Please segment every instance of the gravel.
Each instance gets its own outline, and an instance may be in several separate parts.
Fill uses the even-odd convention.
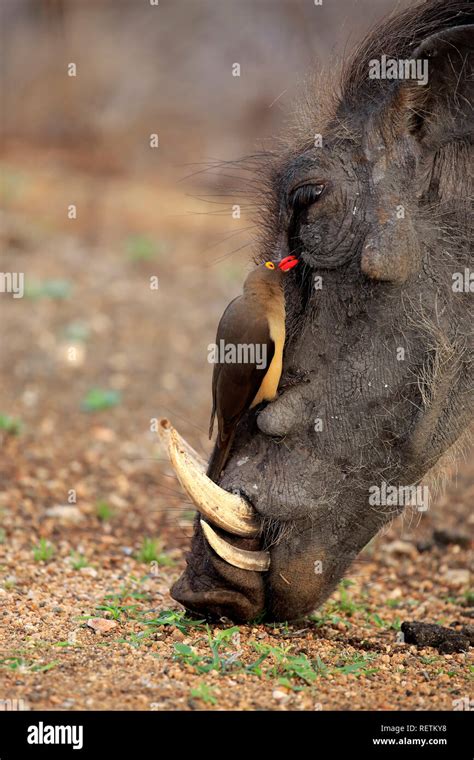
[[[424,516],[408,514],[394,521],[360,556],[344,584],[314,616],[296,625],[203,626],[187,619],[169,596],[169,587],[182,571],[192,532],[193,513],[161,453],[149,421],[165,413],[203,455],[210,449],[206,434],[210,397],[210,369],[203,357],[225,303],[239,292],[246,260],[213,268],[201,266],[203,251],[225,227],[225,220],[176,213],[183,201],[166,178],[132,186],[111,179],[107,187],[107,218],[114,219],[113,230],[105,224],[101,178],[90,177],[86,188],[81,174],[58,164],[54,181],[41,173],[42,162],[22,151],[10,158],[22,175],[22,190],[6,215],[5,238],[19,240],[25,233],[22,211],[29,210],[28,247],[3,247],[1,271],[16,271],[20,264],[30,281],[68,280],[73,288],[66,298],[2,300],[2,374],[0,410],[22,420],[20,434],[2,434],[0,513],[0,698],[21,699],[26,709],[267,710],[451,710],[455,700],[469,696],[469,653],[464,646],[472,613],[466,541],[452,538],[468,532],[474,491],[474,463],[468,460],[459,471],[457,481]],[[87,238],[87,221],[78,220],[73,238],[67,221],[42,225],[42,218],[62,220],[65,185],[71,198],[88,192],[105,234],[93,246]],[[168,255],[147,261],[131,261],[124,252],[123,235],[143,228],[144,208],[151,237],[161,240]],[[80,366],[69,366],[61,349],[65,337],[78,322],[85,326]],[[120,401],[98,412],[82,411],[83,398],[96,387],[120,391]],[[414,623],[406,623],[405,644],[399,638],[401,621],[435,624],[440,639],[409,640]],[[434,529],[439,537],[426,552],[416,551],[417,542],[432,540]],[[156,563],[145,550],[144,538],[155,540]],[[149,278],[159,272],[160,293],[150,292]],[[455,641],[464,643],[441,656],[437,650]],[[449,636],[444,632],[453,621],[465,621]],[[218,647],[219,659],[212,668],[211,644]]]

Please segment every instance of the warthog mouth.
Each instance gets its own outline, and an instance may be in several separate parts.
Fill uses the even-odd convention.
[[[215,553],[229,564],[241,569],[259,572],[266,572],[270,566],[270,555],[268,551],[250,551],[234,546],[219,534],[212,526],[239,537],[254,538],[259,535],[261,527],[260,519],[254,508],[242,495],[226,491],[211,480],[206,474],[206,463],[202,458],[179,434],[172,426],[168,419],[160,419],[159,428],[160,437],[166,448],[171,464],[184,491],[190,498],[201,515],[200,523],[206,540]]]

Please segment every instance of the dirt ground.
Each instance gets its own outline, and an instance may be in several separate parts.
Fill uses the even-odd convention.
[[[23,709],[274,710],[388,709],[451,710],[473,695],[468,676],[473,664],[468,653],[442,655],[434,648],[418,649],[401,641],[399,627],[407,619],[458,627],[472,623],[474,598],[469,589],[469,547],[457,544],[423,546],[435,529],[451,529],[468,536],[473,523],[474,465],[472,454],[460,465],[458,477],[426,514],[412,513],[398,519],[366,549],[338,591],[312,617],[296,625],[212,626],[188,618],[167,592],[181,571],[192,530],[193,508],[183,497],[153,433],[153,419],[166,414],[195,447],[207,454],[210,375],[205,352],[225,303],[238,293],[245,267],[245,250],[213,266],[227,248],[215,244],[220,235],[233,234],[230,219],[191,213],[198,208],[170,178],[152,175],[148,180],[87,174],[59,155],[10,146],[2,161],[2,271],[26,272],[25,298],[0,293],[2,334],[0,415],[0,700],[18,700]],[[77,220],[67,219],[67,205],[78,204]],[[150,278],[159,277],[158,290],[150,288]]]

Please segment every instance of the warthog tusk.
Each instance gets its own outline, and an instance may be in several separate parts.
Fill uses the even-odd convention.
[[[172,431],[175,433],[180,445],[188,452],[190,456],[194,458],[196,464],[205,472],[207,467],[207,463],[177,432],[173,427],[167,418],[161,418],[159,421],[159,436],[166,446],[169,454],[169,444]]]
[[[198,454],[186,443],[172,426],[168,420],[164,419],[160,421],[160,436],[167,446],[168,454],[172,465],[183,488],[194,503],[199,512],[215,525],[237,536],[248,537],[256,536],[259,532],[259,522],[253,509],[242,497],[224,490],[207,477],[205,473],[206,464]]]
[[[249,551],[234,546],[230,544],[218,535],[211,526],[201,519],[200,523],[205,536],[209,544],[216,553],[228,563],[238,568],[246,570],[261,572],[268,571],[270,564],[270,556],[269,552],[263,551]]]

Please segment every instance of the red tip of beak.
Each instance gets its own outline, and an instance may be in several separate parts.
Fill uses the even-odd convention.
[[[279,262],[278,267],[282,271],[286,272],[290,270],[296,266],[300,261],[293,255],[289,255],[284,258]]]

